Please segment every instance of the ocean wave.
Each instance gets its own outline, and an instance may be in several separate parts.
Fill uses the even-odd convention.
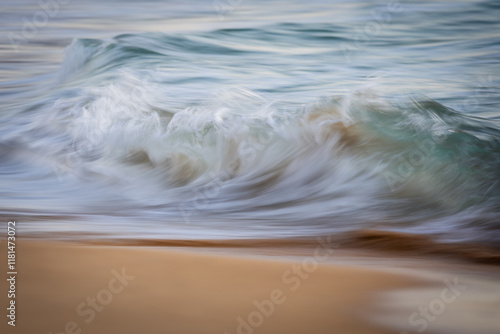
[[[176,42],[176,37],[157,36],[153,39],[122,34],[111,41],[77,40],[68,49],[65,61],[50,85],[5,122],[0,140],[7,147],[21,148],[40,158],[35,163],[49,165],[53,172],[45,177],[95,184],[126,200],[126,204],[164,218],[199,222],[212,219],[269,221],[268,230],[278,221],[280,226],[301,225],[301,233],[311,234],[334,230],[341,231],[370,226],[379,226],[386,229],[424,231],[453,235],[453,226],[460,226],[460,236],[470,227],[488,231],[480,236],[498,239],[500,181],[500,129],[490,120],[460,113],[425,97],[416,96],[387,98],[369,89],[361,89],[348,94],[325,97],[310,103],[294,103],[272,99],[258,91],[238,86],[227,87],[193,99],[191,105],[180,106],[178,96],[183,94],[174,73],[169,72],[168,60],[181,45],[186,48],[186,41]],[[108,198],[92,190],[98,203],[110,203]],[[214,49],[214,53],[230,53],[234,51]],[[158,55],[165,57],[159,69]],[[111,210],[121,209],[114,201]],[[206,85],[200,78],[196,85]]]

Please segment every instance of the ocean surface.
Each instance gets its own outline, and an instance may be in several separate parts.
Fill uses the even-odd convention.
[[[443,242],[463,241],[499,245],[500,229],[500,1],[281,1],[225,0],[218,1],[2,0],[0,7],[0,218],[18,221],[18,235],[66,236],[100,236],[123,238],[210,239],[308,237],[368,229],[424,234]]]

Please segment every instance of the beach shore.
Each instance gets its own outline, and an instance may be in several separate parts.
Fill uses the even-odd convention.
[[[380,267],[347,260],[345,264],[335,264],[336,252],[328,247],[311,248],[289,258],[236,253],[218,253],[157,247],[85,245],[76,243],[29,241],[20,241],[17,246],[18,272],[16,286],[16,324],[15,328],[2,321],[2,333],[173,333],[177,334],[218,333],[289,333],[373,333],[399,333],[402,328],[414,333],[423,326],[422,316],[413,317],[416,324],[408,323],[409,316],[419,308],[418,300],[428,303],[439,297],[449,282],[447,299],[442,304],[447,308],[426,325],[426,332],[430,333],[450,326],[450,317],[466,312],[469,317],[466,325],[475,324],[480,320],[479,333],[494,333],[498,328],[495,305],[500,302],[498,286],[486,275],[475,275],[475,282],[461,274],[441,276],[428,270],[398,270],[397,265]],[[474,318],[474,311],[480,307],[491,313]],[[8,291],[7,283],[3,280],[2,291]],[[466,286],[468,295],[459,289]],[[458,295],[453,297],[453,284]],[[1,242],[0,247],[6,248],[6,242]],[[480,294],[487,292],[489,299]],[[478,321],[470,322],[470,316]]]

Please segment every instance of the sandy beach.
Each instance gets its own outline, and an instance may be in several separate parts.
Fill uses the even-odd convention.
[[[441,318],[428,323],[427,333],[434,333],[432,326],[440,332],[453,324],[454,315],[459,315],[466,311],[469,316],[481,322],[476,333],[494,333],[499,329],[494,307],[500,302],[498,284],[494,285],[483,267],[477,267],[475,284],[470,283],[460,271],[460,265],[450,266],[458,270],[454,276],[442,269],[433,273],[428,269],[415,270],[419,265],[406,261],[407,265],[399,269],[397,261],[379,268],[373,265],[377,258],[353,260],[326,247],[303,249],[290,258],[282,257],[291,251],[279,251],[280,256],[231,253],[227,250],[209,253],[200,250],[159,247],[102,246],[58,242],[22,241],[17,245],[18,271],[16,286],[16,328],[2,322],[2,333],[176,333],[273,333],[399,333],[405,326],[413,333],[420,328],[423,317],[416,315],[413,325],[407,321],[411,313],[418,310],[418,303],[425,294],[424,303],[440,297],[447,284],[440,280],[447,277],[449,285],[459,296],[466,281],[469,297],[454,296],[452,289],[447,296],[446,309]],[[474,318],[474,310],[490,309],[490,313]],[[485,288],[490,294],[489,299],[480,294]],[[8,289],[3,279],[2,291]],[[468,321],[466,325],[479,323]],[[7,247],[3,241],[0,247]],[[480,288],[474,290],[471,284]]]

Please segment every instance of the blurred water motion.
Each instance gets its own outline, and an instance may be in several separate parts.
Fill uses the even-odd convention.
[[[495,1],[463,2],[369,2],[277,1],[205,2],[157,1],[133,2],[103,1],[72,1],[49,8],[36,1],[2,1],[0,146],[1,214],[5,217],[21,217],[29,233],[77,232],[108,233],[115,236],[186,238],[243,238],[306,236],[371,228],[435,235],[442,240],[495,241],[499,239],[500,154],[499,101],[498,89],[500,8]]]

